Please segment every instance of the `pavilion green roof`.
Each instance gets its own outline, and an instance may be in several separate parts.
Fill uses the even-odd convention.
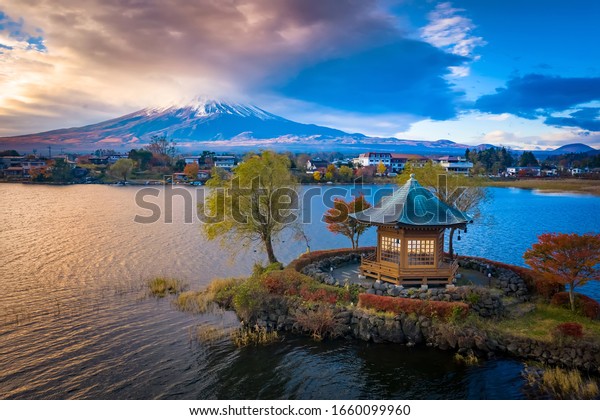
[[[384,198],[381,202],[370,208],[350,215],[354,219],[362,223],[379,225],[400,226],[445,227],[462,227],[473,220],[470,216],[438,199],[430,190],[420,185],[411,173],[410,179],[390,196]]]

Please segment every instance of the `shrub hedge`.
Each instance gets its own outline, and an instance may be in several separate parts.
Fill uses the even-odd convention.
[[[600,319],[600,303],[593,299],[583,294],[575,293],[575,304],[576,310],[586,317],[594,320],[596,319]],[[568,308],[570,308],[570,301],[568,292],[560,292],[553,295],[551,300],[551,304],[557,306]]]
[[[414,313],[418,315],[435,316],[446,319],[457,316],[463,319],[468,313],[469,307],[466,303],[460,302],[431,301],[415,299],[385,296],[381,296],[369,294],[359,294],[359,306],[368,309],[373,309],[377,311],[390,312],[395,314],[406,313]]]
[[[583,337],[583,328],[581,324],[576,322],[566,322],[556,325],[556,331],[557,335],[564,337],[580,338]]]

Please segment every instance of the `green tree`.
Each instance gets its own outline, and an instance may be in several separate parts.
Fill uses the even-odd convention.
[[[271,151],[265,151],[258,155],[247,156],[245,160],[233,169],[233,178],[220,181],[211,178],[210,184],[212,188],[204,202],[199,205],[201,213],[215,216],[215,223],[204,223],[202,227],[209,241],[220,238],[223,245],[236,246],[246,247],[255,241],[263,244],[270,264],[277,262],[273,247],[273,240],[277,239],[283,230],[294,225],[291,217],[297,194],[295,190],[296,182],[290,171],[290,162],[287,156],[277,154]]]
[[[338,173],[341,181],[344,182],[350,182],[352,179],[354,173],[352,169],[353,168],[351,168],[347,166],[341,166],[339,169]]]
[[[150,151],[143,149],[133,149],[128,153],[128,158],[134,160],[136,163],[138,168],[143,171],[147,169],[150,162],[152,158],[152,154]]]
[[[68,182],[72,180],[72,171],[71,167],[67,161],[63,158],[57,158],[48,163],[48,168],[51,173],[51,177],[53,181],[58,182]]]
[[[539,166],[539,162],[538,161],[535,157],[533,153],[533,152],[528,151],[524,151],[519,160],[519,166],[525,167],[532,166]]]
[[[402,185],[409,180],[411,172],[422,186],[427,188],[441,201],[475,217],[480,217],[480,205],[488,200],[489,196],[484,184],[484,179],[480,177],[467,177],[463,175],[454,174],[446,171],[442,166],[429,161],[424,165],[416,164],[412,162],[407,163],[405,169],[401,175],[397,177],[398,184]],[[454,253],[453,246],[453,239],[456,228],[451,228],[449,236],[449,253],[452,257]]]
[[[128,158],[126,159],[120,159],[108,168],[110,175],[116,178],[121,178],[125,181],[127,181],[127,177],[132,171],[135,164],[133,160]]]
[[[600,234],[557,234],[547,233],[538,236],[538,243],[534,244],[530,250],[526,251],[523,257],[525,261],[541,279],[553,283],[557,283],[569,286],[569,294],[571,310],[575,311],[575,289],[592,280],[600,281]]]
[[[324,216],[324,220],[327,225],[328,230],[335,234],[342,234],[351,240],[353,250],[359,246],[359,238],[371,226],[366,224],[357,222],[355,219],[349,217],[349,214],[355,213],[366,209],[372,206],[365,199],[363,195],[361,195],[348,202],[340,198],[334,199],[334,206],[326,211]]]

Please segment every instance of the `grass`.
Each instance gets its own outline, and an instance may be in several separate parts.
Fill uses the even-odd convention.
[[[148,281],[148,285],[149,291],[152,296],[161,298],[166,296],[170,294],[176,294],[181,292],[185,287],[183,283],[176,279],[165,277],[157,277]]]
[[[547,394],[553,398],[558,399],[591,399],[598,398],[600,394],[598,383],[592,378],[584,379],[579,371],[575,370],[567,370],[556,367],[552,368],[546,368],[542,374],[538,375],[530,373],[525,377],[531,387],[539,389],[542,393]]]
[[[454,354],[454,359],[457,363],[462,364],[466,366],[471,366],[479,364],[479,360],[475,354],[471,352],[470,352],[465,355],[458,353]]]
[[[238,347],[244,347],[252,345],[255,346],[262,345],[266,345],[280,340],[277,331],[269,331],[264,327],[260,327],[256,325],[253,327],[242,327],[233,331],[231,334],[231,338],[234,344]]]
[[[600,322],[592,320],[572,312],[567,309],[543,303],[537,303],[535,310],[515,319],[507,319],[495,322],[490,326],[494,329],[500,332],[516,336],[526,337],[549,342],[553,340],[553,332],[559,324],[567,322],[575,322],[580,323],[583,327],[584,337],[600,343]]]
[[[234,290],[241,280],[230,278],[232,279],[216,279],[211,282],[204,291],[187,291],[179,294],[173,304],[180,310],[186,312],[199,313],[213,312],[217,309],[217,304],[224,307],[228,307],[233,296]]]
[[[216,327],[212,325],[208,324],[203,324],[196,327],[195,331],[192,332],[192,337],[201,342],[206,343],[210,343],[218,341],[228,336],[229,330],[222,327]]]
[[[495,187],[511,187],[525,189],[537,189],[549,192],[577,192],[600,195],[600,180],[582,179],[575,178],[565,179],[542,179],[534,178],[532,179],[506,180],[498,180],[500,181],[491,180],[487,181],[486,186]]]

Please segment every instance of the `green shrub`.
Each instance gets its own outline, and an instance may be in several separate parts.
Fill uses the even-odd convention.
[[[238,315],[243,319],[248,321],[256,317],[261,308],[265,306],[269,299],[269,291],[263,284],[260,278],[251,277],[236,286],[232,297],[232,305]]]

